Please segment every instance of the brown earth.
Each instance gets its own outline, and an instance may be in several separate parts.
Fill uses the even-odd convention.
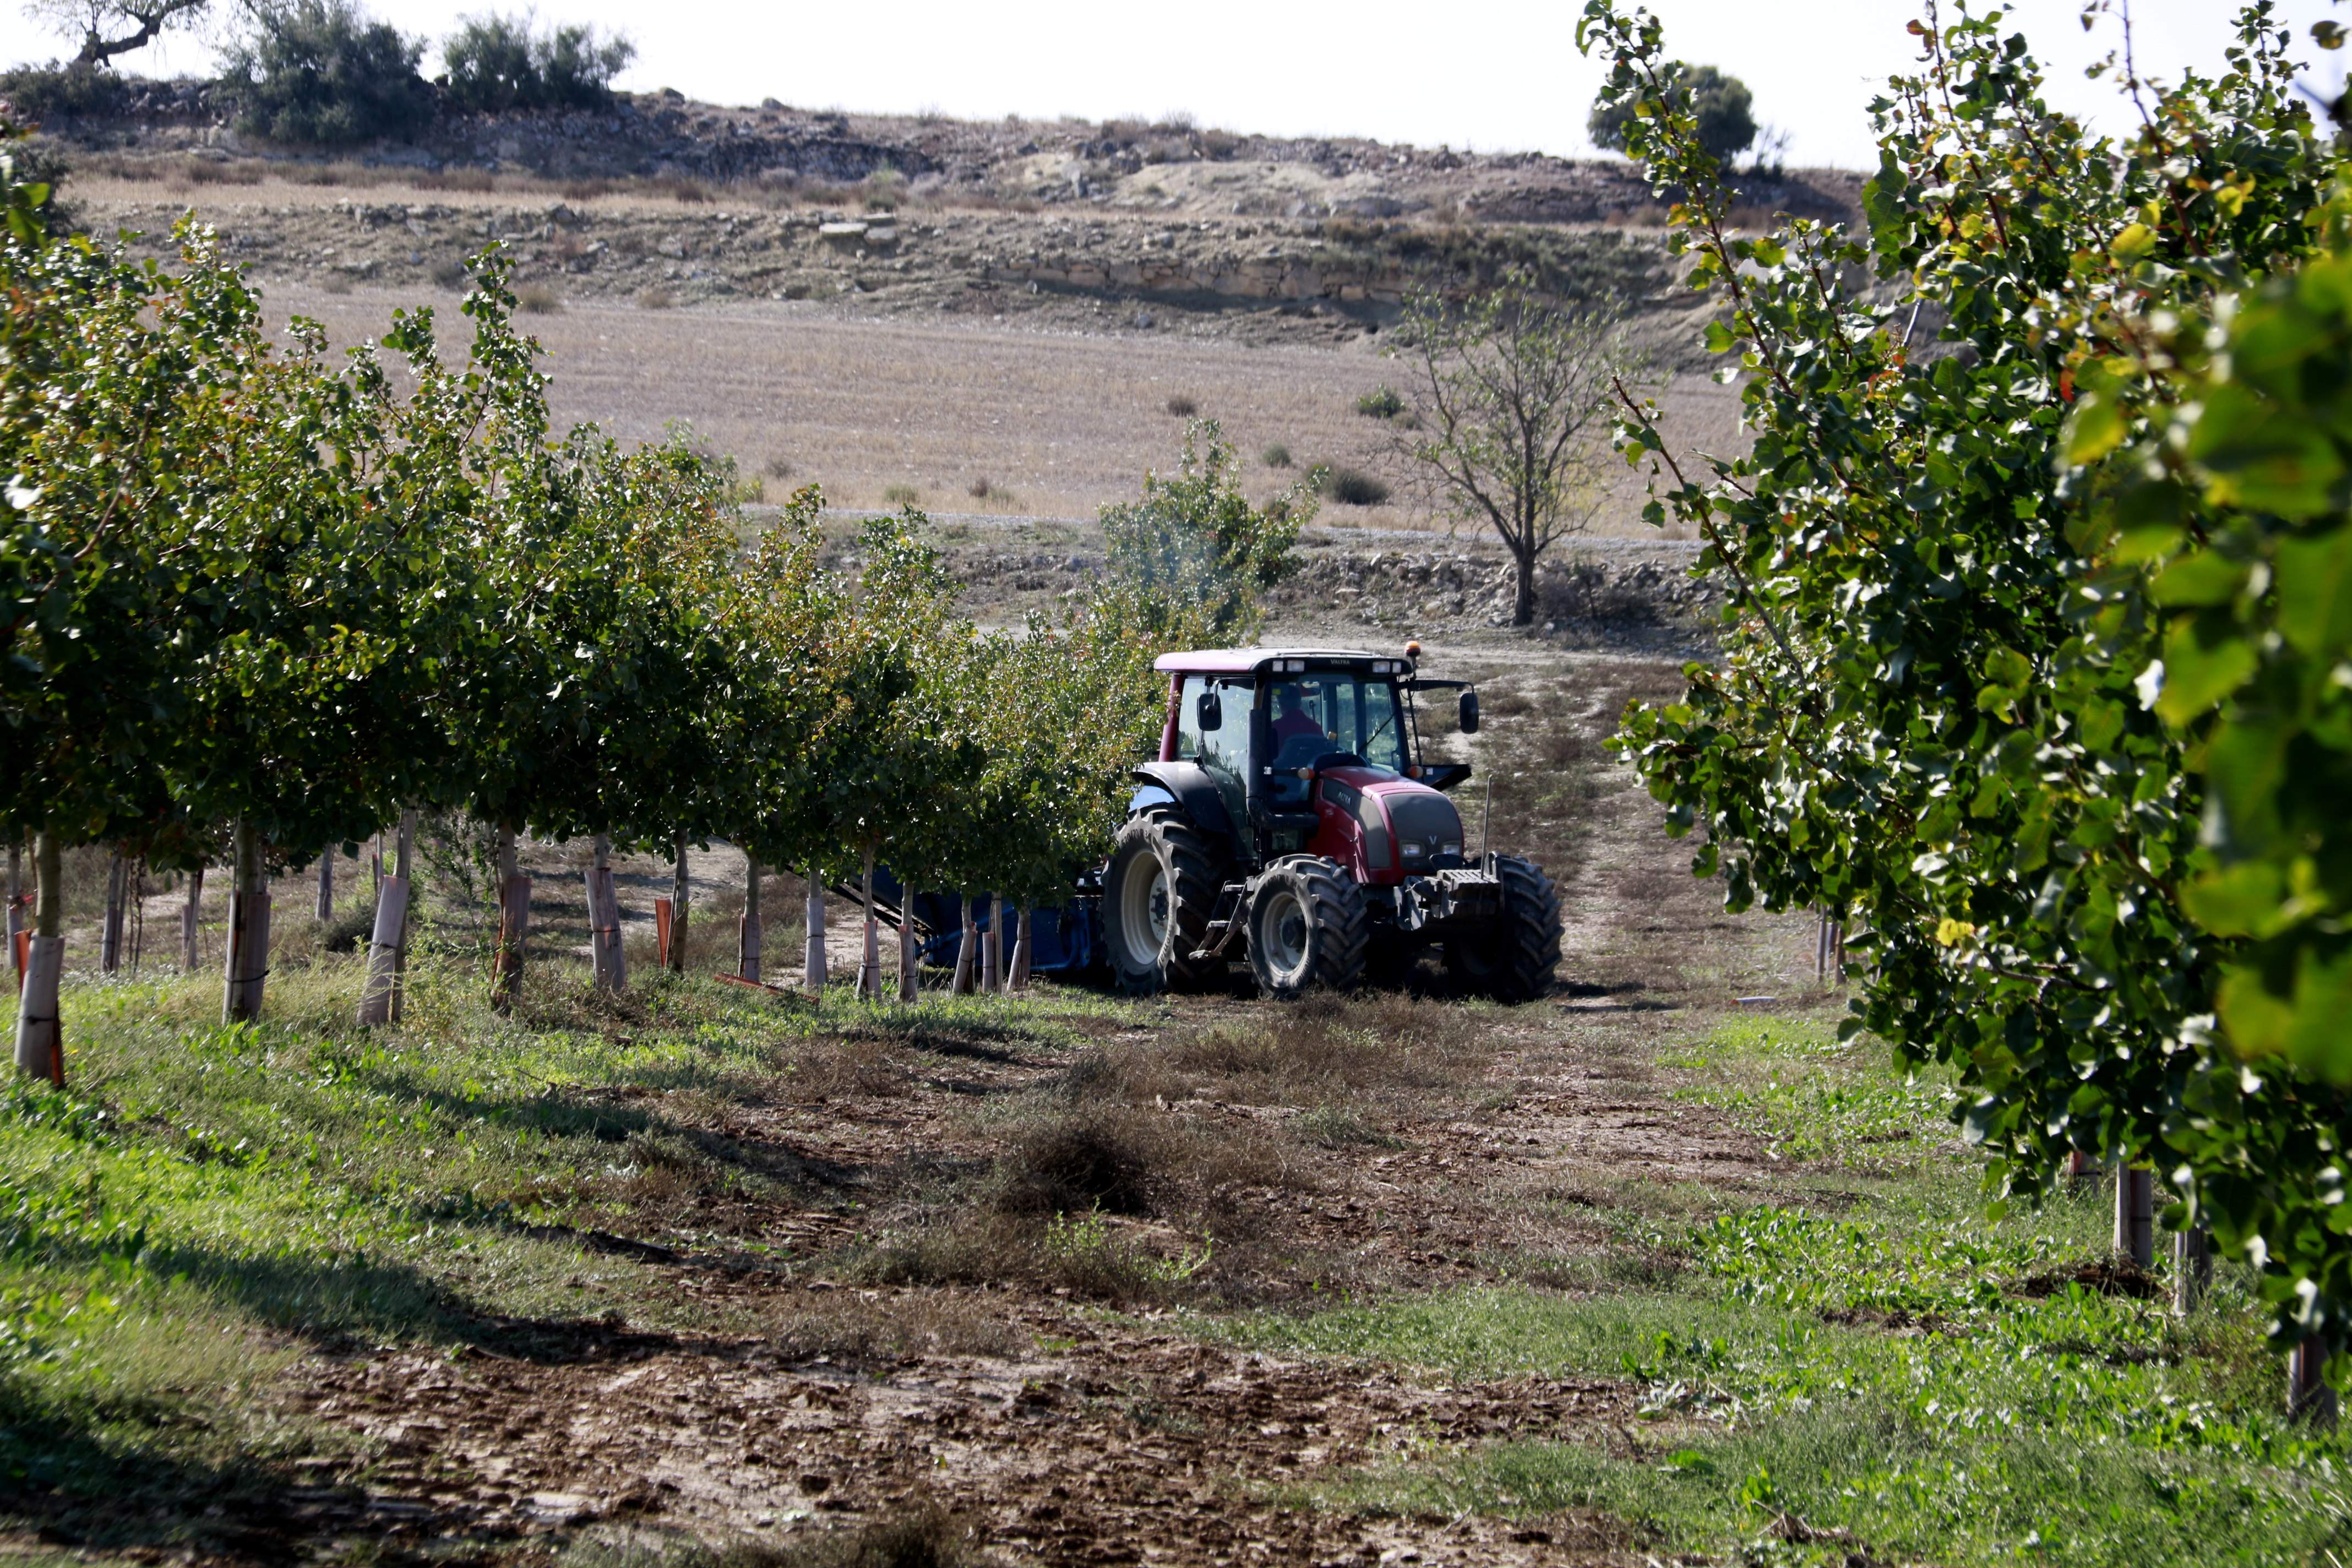
[[[1673,1435],[1632,1426],[1635,1389],[1612,1379],[1448,1379],[1402,1366],[1255,1352],[1225,1344],[1216,1313],[1509,1280],[1586,1292],[1629,1266],[1596,1216],[1643,1188],[1773,1194],[1793,1176],[1719,1113],[1669,1097],[1678,1079],[1650,1058],[1756,1004],[1811,1007],[1810,922],[1725,917],[1656,827],[1654,806],[1596,746],[1626,699],[1674,690],[1674,666],[1647,658],[1503,648],[1451,659],[1484,679],[1493,717],[1471,754],[1514,780],[1544,758],[1544,784],[1498,790],[1493,833],[1559,874],[1568,920],[1559,994],[1521,1009],[1464,1010],[1423,974],[1362,999],[1279,1011],[1240,993],[1181,996],[1111,1016],[1045,985],[1031,1008],[1081,1037],[1075,1046],[1024,1028],[854,1032],[809,1045],[785,1077],[725,1101],[650,1087],[625,1091],[635,1110],[791,1184],[794,1197],[747,1199],[679,1171],[646,1173],[608,1227],[551,1232],[583,1247],[582,1308],[563,1320],[477,1320],[453,1352],[359,1344],[305,1355],[270,1395],[283,1417],[323,1424],[358,1460],[310,1462],[309,1482],[215,1529],[216,1561],[257,1562],[363,1549],[390,1560],[537,1562],[574,1539],[804,1542],[827,1531],[927,1542],[928,1563],[971,1545],[1005,1563],[1642,1563],[1644,1542],[1609,1519],[1391,1516],[1312,1503],[1316,1485],[1433,1449],[1550,1435],[1644,1452]],[[1138,1161],[1137,1192],[1109,1184],[1091,1241],[1038,1228],[1004,1176],[1089,1188],[1059,1149],[1072,1141]],[[559,954],[585,932],[571,847],[539,847],[543,926]],[[615,1268],[669,1303],[657,1328],[597,1308]],[[625,862],[625,899],[638,909],[667,879],[654,862]],[[723,848],[696,866],[713,905],[739,893]],[[836,908],[836,955],[845,956],[855,916]]]

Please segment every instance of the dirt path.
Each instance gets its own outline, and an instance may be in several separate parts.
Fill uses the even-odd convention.
[[[1200,1321],[1134,1302],[1125,1310],[1022,1280],[858,1287],[840,1263],[908,1226],[943,1170],[981,1168],[1003,1145],[975,1104],[1004,1104],[1066,1080],[1084,1049],[939,1041],[913,1048],[845,1041],[830,1072],[728,1107],[714,1131],[774,1165],[820,1171],[828,1197],[797,1211],[682,1212],[670,1232],[588,1244],[638,1258],[696,1320],[745,1328],[662,1333],[605,1319],[488,1322],[457,1357],[398,1350],[310,1359],[282,1392],[286,1410],[331,1424],[382,1457],[362,1479],[299,1490],[257,1529],[288,1539],[351,1532],[422,1550],[505,1553],[586,1527],[635,1525],[778,1540],[942,1505],[1009,1563],[1636,1563],[1638,1543],[1607,1520],[1378,1517],[1296,1506],[1297,1489],[1413,1452],[1507,1436],[1622,1444],[1636,1394],[1615,1380],[1448,1381],[1403,1367],[1259,1354],[1202,1338]],[[1710,1027],[1754,984],[1797,989],[1802,921],[1727,921],[1654,826],[1647,797],[1613,763],[1593,770],[1588,851],[1564,882],[1569,926],[1561,996],[1488,1021],[1475,1082],[1402,1111],[1381,1141],[1231,1194],[1231,1228],[1264,1253],[1271,1300],[1314,1276],[1380,1294],[1504,1280],[1530,1258],[1598,1255],[1611,1186],[1631,1181],[1756,1189],[1785,1178],[1755,1140],[1712,1111],[1671,1099],[1646,1064],[1662,1032]],[[1107,1041],[1148,1041],[1262,1018],[1263,1003],[1211,995],[1178,1000],[1147,1028],[1102,1023]],[[1304,1107],[1192,1099],[1155,1114],[1238,1137],[1291,1121]],[[1598,734],[1628,689],[1661,679],[1654,667],[1619,664],[1575,719]],[[1181,1247],[1157,1221],[1111,1217],[1111,1235]],[[725,1236],[768,1249],[757,1256],[713,1247]]]

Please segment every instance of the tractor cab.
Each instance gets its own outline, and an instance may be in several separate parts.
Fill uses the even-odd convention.
[[[1454,693],[1461,731],[1479,730],[1478,697],[1465,682],[1421,678],[1414,644],[1403,658],[1356,650],[1234,648],[1170,654],[1156,663],[1171,680],[1159,757],[1137,767],[1129,819],[1104,874],[1102,915],[1112,965],[1129,989],[1144,990],[1220,968],[1229,956],[1246,956],[1269,991],[1288,994],[1308,984],[1354,984],[1375,938],[1398,955],[1423,944],[1443,946],[1449,968],[1494,994],[1529,996],[1547,985],[1558,954],[1558,902],[1538,868],[1471,843],[1449,792],[1470,775],[1468,763],[1427,760],[1418,725],[1422,698],[1434,689]]]
[[[1425,762],[1417,721],[1419,693],[1436,686],[1458,690],[1462,730],[1478,729],[1477,696],[1462,683],[1423,681],[1412,659],[1351,651],[1307,649],[1226,649],[1165,656],[1157,666],[1171,676],[1170,704],[1158,764],[1142,769],[1136,806],[1148,805],[1155,787],[1171,799],[1202,806],[1213,788],[1217,810],[1195,814],[1223,826],[1226,850],[1235,862],[1251,866],[1287,854],[1316,853],[1340,861],[1363,883],[1392,886],[1407,873],[1462,865],[1465,844],[1458,814],[1442,794],[1469,776],[1467,763]]]

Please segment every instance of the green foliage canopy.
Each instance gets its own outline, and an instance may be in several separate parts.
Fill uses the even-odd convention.
[[[1136,592],[1160,602],[1155,615],[1181,621],[1197,605],[1210,641],[1240,642],[1256,628],[1258,596],[1294,570],[1293,548],[1300,530],[1312,518],[1319,468],[1264,506],[1253,506],[1240,489],[1244,465],[1214,419],[1191,420],[1175,476],[1146,475],[1141,498],[1101,509],[1109,569]]]
[[[534,33],[530,18],[489,13],[463,18],[441,47],[450,102],[463,110],[489,112],[518,109],[598,108],[611,100],[610,82],[635,57],[635,46],[625,37],[600,37],[593,27],[569,23]]]
[[[431,89],[417,72],[425,43],[403,35],[390,24],[369,19],[352,0],[292,0],[289,5],[256,9],[248,32],[228,53],[220,84],[238,105],[238,126],[249,133],[283,142],[334,145],[412,135],[430,121],[436,110]]]
[[[1990,1179],[2010,1193],[2038,1192],[2070,1148],[2157,1165],[2179,1195],[2168,1223],[2199,1222],[2258,1269],[2283,1342],[2315,1336],[2339,1353],[2352,1316],[2352,1228],[2341,1202],[2346,1096],[2291,1020],[2329,998],[2337,935],[2323,814],[2336,697],[2315,669],[2336,625],[2326,505],[2336,458],[2316,428],[2345,371],[2327,314],[2334,267],[2313,265],[2341,155],[2294,92],[2288,39],[2265,0],[2244,6],[2224,71],[2153,91],[2139,132],[2109,142],[2047,106],[2030,49],[1983,17],[1915,26],[1922,64],[1874,103],[1881,163],[1865,194],[1868,241],[1804,220],[1753,239],[1731,231],[1728,194],[1648,16],[1587,0],[1580,37],[1611,61],[1609,101],[1626,110],[1628,149],[1677,197],[1675,241],[1724,309],[1708,339],[1740,387],[1753,452],[1694,477],[1667,461],[1654,408],[1626,401],[1622,449],[1666,465],[1649,512],[1695,524],[1732,589],[1721,668],[1692,667],[1684,701],[1630,714],[1623,741],[1678,831],[1705,827],[1697,869],[1724,875],[1731,905],[1819,906],[1862,920],[1854,943],[1870,962],[1850,1022],[1959,1076],[1964,1131],[1996,1155]],[[2309,577],[2288,592],[2268,555]],[[2319,767],[2305,797],[2288,763]]]
[[[1752,112],[1752,93],[1742,80],[1709,65],[1688,66],[1680,62],[1666,62],[1661,79],[1690,118],[1700,146],[1717,161],[1727,161],[1752,145],[1759,131]],[[1629,127],[1635,114],[1634,106],[1604,86],[1588,118],[1588,134],[1595,146],[1608,151],[1629,152]]]

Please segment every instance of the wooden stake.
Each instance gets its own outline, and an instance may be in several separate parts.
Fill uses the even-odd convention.
[[[194,973],[203,963],[200,927],[201,906],[206,868],[200,863],[189,874],[186,897],[182,913],[182,965],[184,972]]]
[[[807,894],[805,905],[806,938],[804,955],[804,984],[811,994],[821,996],[827,980],[824,940],[825,918],[824,884],[818,868],[813,862],[808,869]]]
[[[761,868],[756,858],[747,854],[745,905],[739,927],[739,978],[752,983],[761,983],[763,936],[761,898]]]
[[[2125,1165],[2118,1169],[2113,1241],[2115,1251],[2143,1269],[2151,1268],[2154,1261],[2154,1171],[2148,1168]]]
[[[19,998],[15,1045],[15,1060],[21,1070],[63,1086],[61,1024],[58,1001],[63,961],[61,843],[53,831],[37,834],[35,845],[37,901],[32,930],[26,934],[24,979]]]
[[[955,994],[969,994],[973,992],[979,942],[973,898],[970,893],[959,893],[958,898],[960,916],[961,938],[957,951],[951,991]]]
[[[331,847],[320,856],[319,862],[315,918],[321,922],[332,920],[334,911],[334,850]]]
[[[664,950],[666,965],[671,973],[683,975],[685,969],[685,950],[690,896],[688,837],[682,830],[676,837],[669,932]]]
[[[990,994],[1001,993],[1003,987],[1003,946],[1002,936],[1003,901],[1001,895],[992,895],[990,918],[982,940],[983,989]]]

